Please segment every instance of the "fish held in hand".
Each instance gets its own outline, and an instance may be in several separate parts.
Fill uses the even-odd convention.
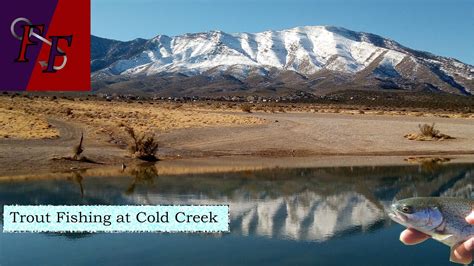
[[[470,199],[452,198],[420,197],[400,200],[392,204],[389,214],[390,218],[401,225],[417,230],[430,236],[434,239],[443,243],[449,246],[453,249],[459,244],[473,237],[474,237],[474,225],[470,225],[465,219],[474,209],[474,200]]]

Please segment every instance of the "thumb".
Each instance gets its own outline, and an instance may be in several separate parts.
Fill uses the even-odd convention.
[[[472,212],[471,213],[471,214],[466,217],[466,221],[470,224],[473,224],[474,226],[474,211]]]

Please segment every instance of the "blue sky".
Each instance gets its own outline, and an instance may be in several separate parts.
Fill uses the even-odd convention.
[[[121,40],[130,40],[136,38],[151,38],[159,34],[164,34],[172,36],[186,33],[219,30],[227,32],[257,32],[271,29],[275,30],[308,25],[331,25],[344,27],[352,30],[369,32],[393,39],[408,47],[458,59],[474,66],[474,0],[308,0],[92,0],[92,34],[102,37]]]

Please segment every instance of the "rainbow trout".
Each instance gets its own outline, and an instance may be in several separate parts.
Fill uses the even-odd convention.
[[[390,218],[396,222],[409,228],[412,228],[431,236],[432,238],[445,244],[452,248],[474,236],[474,225],[470,225],[465,219],[474,209],[474,199],[422,197],[404,199],[396,202],[391,207]]]

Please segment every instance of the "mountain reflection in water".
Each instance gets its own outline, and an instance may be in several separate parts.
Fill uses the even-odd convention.
[[[394,199],[416,196],[440,196],[473,197],[474,172],[474,164],[450,164],[427,168],[418,166],[318,168],[300,169],[275,169],[228,173],[173,176],[160,175],[156,166],[146,166],[130,169],[121,176],[111,178],[107,177],[83,177],[80,172],[69,174],[67,179],[59,180],[3,181],[0,186],[0,201],[1,205],[12,204],[134,204],[138,205],[173,204],[229,204],[231,215],[231,234],[242,236],[252,235],[283,239],[310,241],[323,241],[339,236],[381,228],[391,223],[384,211]]]

